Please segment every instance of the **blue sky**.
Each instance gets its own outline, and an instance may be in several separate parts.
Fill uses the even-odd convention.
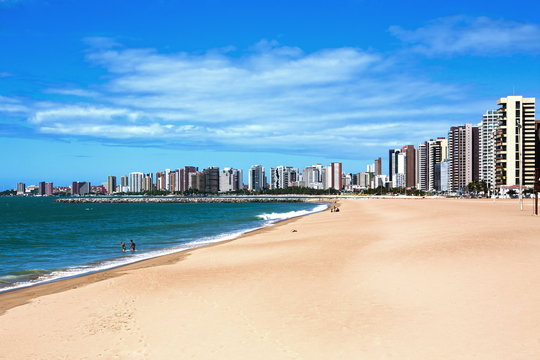
[[[108,175],[123,175],[131,171],[150,172],[187,165],[247,168],[252,164],[305,166],[318,162],[342,161],[346,172],[360,172],[379,155],[385,160],[387,149],[446,135],[450,125],[479,122],[484,111],[496,108],[496,98],[509,95],[540,96],[540,7],[534,0],[511,4],[501,1],[452,2],[339,0],[335,1],[152,1],[0,0],[0,150],[2,154],[0,189],[13,188],[17,182],[54,181],[56,185],[66,185],[74,180],[102,183]]]

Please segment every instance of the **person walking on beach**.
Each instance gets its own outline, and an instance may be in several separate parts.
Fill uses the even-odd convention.
[[[130,240],[130,248],[133,253],[136,249],[136,244],[132,241],[134,240]]]
[[[122,252],[126,252],[126,244],[124,242],[120,242],[121,248],[122,248]]]

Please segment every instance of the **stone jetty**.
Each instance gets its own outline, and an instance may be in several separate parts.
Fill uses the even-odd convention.
[[[80,197],[60,198],[54,201],[56,202],[63,203],[245,203],[249,202],[258,203],[269,203],[286,202],[290,203],[307,202],[328,202],[332,199],[325,197],[240,197],[137,197],[133,197]]]

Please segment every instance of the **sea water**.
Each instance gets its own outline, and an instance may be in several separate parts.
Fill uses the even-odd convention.
[[[282,220],[324,210],[327,205],[311,203],[77,203],[55,203],[52,197],[0,197],[0,292],[13,289],[103,270],[157,256],[184,250],[234,238],[248,231],[267,226]],[[130,239],[136,243],[136,251],[132,253],[129,249]],[[128,251],[122,252],[120,242],[126,243]]]

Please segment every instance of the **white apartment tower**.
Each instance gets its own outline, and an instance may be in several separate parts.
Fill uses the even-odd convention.
[[[490,110],[485,113],[482,118],[482,121],[479,125],[480,138],[479,153],[479,176],[480,180],[486,181],[490,188],[494,186],[495,182],[495,157],[496,137],[496,133],[499,126],[499,118],[502,115],[495,110]]]
[[[323,170],[323,166],[320,164],[316,164],[310,166],[303,169],[302,174],[302,179],[301,186],[316,189],[323,189],[324,187],[323,180],[323,176],[327,173]]]
[[[496,147],[495,151],[496,161],[496,168],[495,177],[497,186],[528,185],[534,185],[535,161],[535,97],[526,98],[522,96],[509,96],[507,97],[498,99],[497,104],[501,106],[497,111],[500,115],[499,124],[496,135]]]
[[[296,183],[299,177],[299,170],[288,166],[279,166],[275,168],[271,168],[270,175],[270,189],[281,189],[289,187],[293,182]]]
[[[165,181],[164,190],[170,191],[171,189],[170,175],[171,171],[170,169],[165,169],[165,176],[164,174]]]
[[[131,172],[133,173],[129,173],[129,188],[130,192],[133,192],[138,193],[143,191],[143,180],[144,174],[141,172]]]
[[[243,188],[243,180],[242,170],[235,169],[229,168],[225,168],[220,172],[219,181],[219,192],[226,192],[235,191],[239,190]]]
[[[416,165],[415,169],[416,173],[416,189],[427,191],[428,189],[428,184],[427,161],[427,144],[423,143],[418,145],[416,152]]]

